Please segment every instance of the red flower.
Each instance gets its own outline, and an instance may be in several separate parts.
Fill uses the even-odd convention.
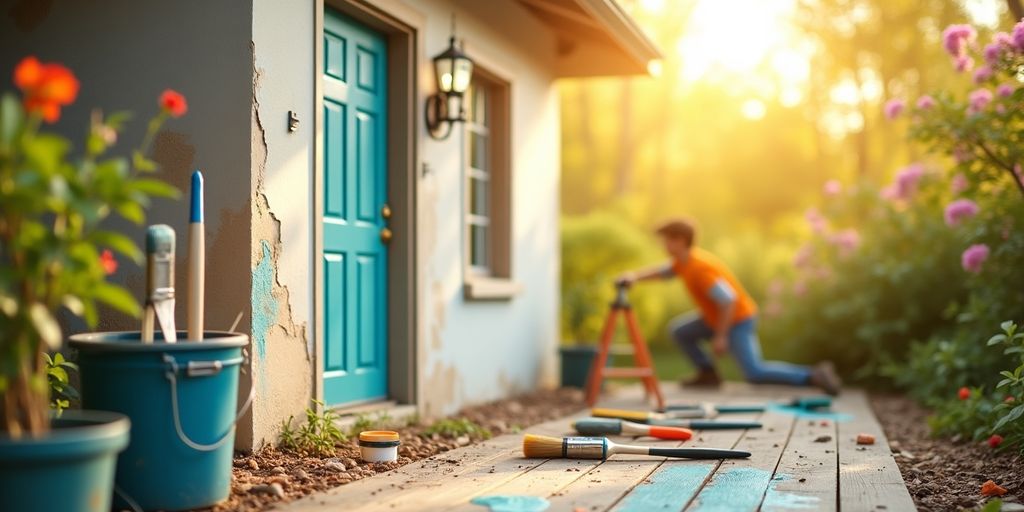
[[[993,434],[987,441],[988,445],[992,448],[998,447],[1003,441],[1003,437],[997,434]]]
[[[100,263],[106,275],[110,275],[117,271],[118,263],[111,250],[105,248],[100,255]]]
[[[960,400],[967,400],[970,396],[970,390],[966,387],[961,387],[958,392],[958,396]]]
[[[187,111],[187,103],[185,97],[179,93],[171,89],[167,89],[160,95],[159,102],[161,108],[171,116],[177,118],[183,116]]]
[[[69,105],[76,99],[79,88],[79,82],[72,72],[67,68],[59,64],[53,63],[43,64],[35,56],[29,56],[22,60],[16,67],[14,73],[14,83],[22,92],[24,96],[24,107],[28,112],[39,113],[44,120],[49,123],[55,122],[59,119],[61,106]]]
[[[1015,397],[1013,396],[1008,395],[1004,400],[1005,403],[1012,403],[1015,401]]]

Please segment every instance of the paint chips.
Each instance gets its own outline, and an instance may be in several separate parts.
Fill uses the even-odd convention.
[[[860,445],[873,445],[875,442],[875,436],[869,434],[863,433],[859,433],[856,438],[856,443]]]
[[[981,494],[985,496],[1001,496],[1007,493],[1007,489],[1004,488],[995,483],[993,480],[989,480],[982,484],[981,489]]]

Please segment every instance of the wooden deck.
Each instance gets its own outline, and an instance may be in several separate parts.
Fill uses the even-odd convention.
[[[750,459],[719,461],[672,460],[617,455],[606,461],[523,459],[520,435],[507,435],[407,465],[394,471],[334,489],[280,507],[290,512],[337,510],[354,511],[487,510],[469,502],[473,497],[489,495],[521,495],[546,497],[551,503],[551,511],[763,510],[794,510],[901,511],[915,508],[888,447],[887,438],[870,410],[864,393],[850,389],[835,400],[833,411],[849,416],[844,420],[803,417],[775,411],[745,415],[726,415],[730,419],[755,419],[763,423],[763,429],[699,431],[685,445],[744,449],[753,453]],[[807,391],[791,388],[730,385],[714,393],[685,393],[673,383],[662,383],[669,403],[709,400],[720,403],[744,403],[785,399]],[[606,399],[601,406],[644,408],[638,387],[628,388]],[[555,436],[568,433],[572,416],[528,428],[528,432]],[[874,434],[875,445],[859,446],[854,440],[858,433]],[[617,440],[653,445],[678,443],[643,438]]]

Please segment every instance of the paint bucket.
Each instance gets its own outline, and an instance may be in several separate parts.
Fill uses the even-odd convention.
[[[139,332],[111,332],[73,335],[69,345],[77,350],[81,381],[80,391],[83,408],[120,412],[131,419],[131,442],[118,459],[116,482],[120,507],[148,510],[182,510],[211,506],[227,498],[230,491],[235,424],[252,402],[252,393],[236,416],[239,370],[244,361],[243,348],[249,344],[247,335],[224,332],[205,332],[203,342],[187,341],[172,344],[162,343],[159,332],[155,343],[142,344]],[[178,332],[179,340],[186,339],[186,332]]]
[[[26,512],[64,511],[69,512],[107,512],[110,508],[117,455],[128,445],[130,422],[124,415],[103,411],[89,411],[67,410],[60,417],[52,420],[50,433],[40,438],[12,439],[0,436],[0,510]]]
[[[397,449],[400,444],[399,433],[392,431],[364,431],[359,434],[358,443],[360,447],[361,455],[362,459],[367,462],[392,462],[397,460],[398,456]]]
[[[574,345],[568,346],[560,347],[561,363],[561,385],[565,387],[585,388],[589,374],[594,360],[598,353],[597,347],[588,345]]]

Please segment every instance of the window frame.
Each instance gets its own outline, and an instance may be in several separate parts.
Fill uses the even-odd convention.
[[[482,126],[468,117],[463,127],[463,167],[462,180],[464,193],[462,207],[464,296],[471,300],[509,300],[520,291],[520,286],[513,280],[512,263],[512,212],[511,111],[511,83],[478,65],[474,70],[472,87],[484,87],[486,91],[486,122]],[[485,226],[487,235],[485,250],[487,266],[474,265],[472,259],[472,226]],[[472,133],[479,133],[487,138],[488,169],[477,169],[472,166]],[[471,204],[473,179],[485,178],[487,183],[486,215],[476,215]],[[470,93],[465,99],[469,101],[477,98]]]

